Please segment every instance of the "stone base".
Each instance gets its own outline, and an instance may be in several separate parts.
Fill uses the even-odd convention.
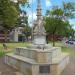
[[[43,46],[46,47],[44,49],[40,48],[36,47],[38,46],[32,45],[28,47],[22,47],[16,48],[15,53],[13,54],[7,54],[5,57],[5,63],[11,66],[12,66],[12,67],[17,69],[25,75],[60,75],[61,73],[67,65],[69,62],[69,54],[65,53],[63,53],[61,52],[61,48],[59,47],[54,47],[47,45]]]
[[[13,54],[7,54],[5,57],[5,63],[13,67],[14,68],[18,69],[20,71],[25,75],[60,75],[61,71],[62,72],[69,62],[69,55],[66,53],[61,53],[61,55],[59,57],[52,59],[52,63],[48,62],[39,63],[32,59],[17,55]]]

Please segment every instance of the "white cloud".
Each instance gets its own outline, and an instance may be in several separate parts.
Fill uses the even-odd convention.
[[[75,25],[74,25],[72,27],[75,31]]]
[[[50,1],[51,0],[46,0],[46,7],[48,7],[52,5]]]
[[[31,4],[35,2],[37,0],[29,0],[30,5]]]
[[[17,3],[19,1],[17,0],[9,0],[15,3]]]
[[[75,19],[70,19],[69,21],[72,26],[73,29],[75,29]]]
[[[31,27],[33,21],[37,19],[36,12],[34,12],[30,11],[29,13],[28,11],[28,20]]]

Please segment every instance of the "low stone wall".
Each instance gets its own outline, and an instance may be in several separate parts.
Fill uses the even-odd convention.
[[[43,63],[48,62],[50,63],[52,59],[52,52],[50,52],[44,51],[44,52],[41,50],[42,51],[38,50],[40,51],[36,50],[31,50],[23,48],[16,48],[16,50],[15,54],[18,55],[32,59],[36,61],[37,62],[41,63],[45,62]]]
[[[52,58],[54,58],[58,57],[61,53],[61,48],[59,47],[55,47],[54,51],[53,49],[52,52]]]
[[[44,62],[51,62],[52,59],[58,57],[61,53],[61,48],[59,47],[53,47],[53,49],[52,47],[50,51],[50,49],[48,50],[43,51],[45,50],[32,50],[25,48],[16,48],[15,54],[18,55],[32,59],[33,59],[37,62],[41,62],[39,63]],[[41,59],[42,59],[42,60],[41,61]]]
[[[18,69],[20,71],[25,75],[36,75],[34,74],[39,75],[60,75],[61,73],[68,64],[69,62],[69,58],[68,54],[63,54],[62,57],[58,58],[56,63],[56,60],[54,64],[54,62],[50,63],[43,63],[43,60],[44,59],[39,59],[41,60],[38,64],[38,62],[32,61],[31,60],[33,59],[27,59],[29,58],[24,59],[20,58],[22,59],[19,58],[20,56],[17,58],[13,57],[16,55],[6,55],[5,58],[5,63],[13,67],[14,68]],[[42,61],[42,63],[40,63],[41,61]]]
[[[14,68],[20,71],[25,75],[32,75],[32,65],[28,63],[17,59],[12,57],[6,56],[5,59],[5,63]]]
[[[60,62],[58,67],[59,67],[61,73],[65,68],[65,66],[66,66],[70,63],[69,60],[69,56],[67,56]]]
[[[36,59],[36,51],[30,50],[28,49],[27,51],[27,48],[16,48],[15,54],[18,55],[29,58],[34,59]]]

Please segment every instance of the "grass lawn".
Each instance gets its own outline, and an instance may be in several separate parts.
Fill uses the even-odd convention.
[[[75,56],[75,50],[71,49],[72,48],[62,47],[62,51],[65,52],[69,53],[71,56]]]
[[[68,49],[68,47],[64,47],[62,43],[60,42],[56,42],[56,46],[57,46],[61,47],[62,51],[62,52],[66,52],[70,54],[71,56],[75,56],[75,48],[73,51],[73,49],[69,47]]]
[[[13,51],[14,53],[15,48],[18,47],[24,47],[30,44],[31,43],[25,42],[23,43],[6,43],[7,47],[8,47],[8,51],[11,52]],[[61,42],[56,42],[56,46],[61,47],[63,53],[64,52],[68,52],[70,55],[75,56],[75,50],[70,49],[72,48],[63,47]],[[0,57],[5,55],[6,52],[5,51],[3,47],[2,43],[0,43]],[[51,44],[52,44],[52,43],[51,42]]]
[[[31,43],[25,42],[26,43],[21,42],[23,43],[6,43],[7,47],[7,50],[4,50],[3,45],[4,44],[0,43],[0,57],[4,55],[6,54],[4,53],[13,52],[14,52],[15,48],[18,47],[24,47],[30,44]]]

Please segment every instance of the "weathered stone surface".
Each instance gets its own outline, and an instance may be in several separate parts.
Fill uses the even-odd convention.
[[[34,36],[33,40],[33,44],[40,46],[42,45],[42,46],[46,44],[46,31],[44,27],[43,16],[42,18],[41,9],[41,5],[40,0],[37,0],[38,4],[37,2],[37,16],[36,25],[33,31],[33,36]]]
[[[47,73],[47,75],[60,75],[61,71],[62,72],[69,62],[69,58],[68,54],[62,53],[61,54],[63,55],[58,54],[61,56],[57,57],[56,55],[56,58],[52,59],[51,57],[50,59],[45,55],[47,54],[44,54],[45,52],[38,54],[38,59],[39,57],[38,61],[34,61],[33,59],[20,56],[8,54],[5,58],[6,59],[5,62],[6,64],[10,65],[15,68],[21,71],[23,74],[28,75],[35,75],[36,72],[36,75],[42,75],[42,73],[39,73],[39,66],[44,65],[50,65],[50,73]],[[48,56],[52,56],[50,53]],[[49,61],[47,63],[47,59],[49,59]],[[44,74],[46,74],[45,72]]]
[[[34,41],[33,42],[34,44],[40,46],[38,45],[42,45],[46,44],[46,38],[43,36],[41,36],[37,37],[39,36],[34,36]]]
[[[16,75],[25,75],[19,72],[15,72]]]

